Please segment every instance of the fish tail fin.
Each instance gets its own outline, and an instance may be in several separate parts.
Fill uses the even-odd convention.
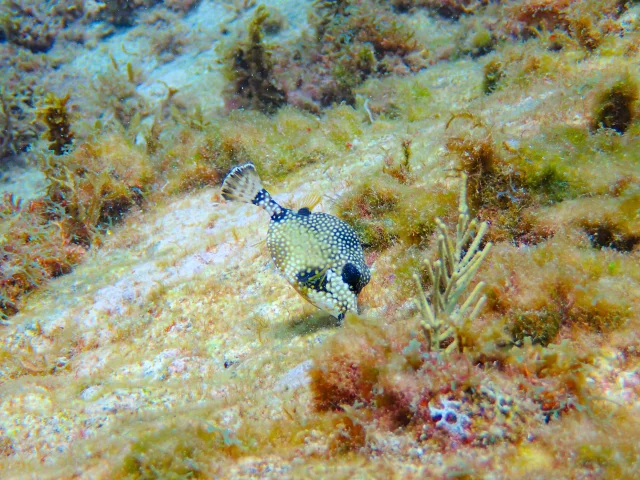
[[[253,163],[250,162],[237,166],[231,169],[225,178],[222,185],[222,196],[228,201],[237,201],[247,203],[251,203],[262,208],[274,219],[278,219],[282,217],[286,211],[277,203],[263,187],[259,176]]]
[[[249,162],[233,167],[226,176],[222,184],[222,196],[228,201],[237,201],[247,203],[254,203],[260,192],[264,190],[259,176],[253,163]]]

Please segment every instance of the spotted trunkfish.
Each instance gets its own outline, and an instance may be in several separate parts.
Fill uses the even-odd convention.
[[[365,261],[361,244],[355,232],[347,223],[332,215],[324,213],[314,213],[307,207],[294,210],[280,206],[263,187],[255,166],[250,162],[231,168],[222,185],[222,196],[228,201],[236,201],[253,204],[264,209],[271,217],[266,241],[269,252],[280,272],[299,294],[311,303],[342,321],[347,311],[358,313],[357,296],[370,280],[370,271]]]

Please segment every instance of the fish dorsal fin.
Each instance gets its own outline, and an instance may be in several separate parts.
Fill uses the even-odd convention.
[[[317,192],[312,192],[299,199],[290,203],[292,203],[291,209],[295,211],[302,209],[307,209],[311,211],[321,202],[322,198]]]

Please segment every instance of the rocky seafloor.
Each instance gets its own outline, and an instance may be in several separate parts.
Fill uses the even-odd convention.
[[[638,478],[640,450],[640,6],[637,2],[524,0],[509,2],[356,1],[40,2],[3,1],[0,11],[2,72],[3,182],[0,279],[0,478]],[[269,216],[252,205],[224,202],[219,183],[231,165],[254,161],[267,188],[282,205],[336,214],[352,225],[361,238],[373,279],[359,296],[361,313],[348,315],[343,324],[304,301],[279,274],[264,245]],[[436,216],[455,231],[461,171],[469,177],[467,195],[472,215],[487,224],[491,249],[468,291],[482,281],[486,302],[478,316],[431,349],[422,324],[413,274],[417,273],[431,302],[436,296],[422,260],[439,258]]]

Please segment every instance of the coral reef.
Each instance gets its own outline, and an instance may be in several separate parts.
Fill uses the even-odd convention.
[[[109,22],[116,26],[123,27],[129,27],[135,24],[137,10],[149,8],[161,0],[107,0],[104,4],[104,8],[101,15]]]
[[[529,0],[516,2],[507,6],[506,30],[526,38],[542,31],[564,31],[568,36],[555,36],[553,43],[554,48],[562,48],[567,41],[575,41],[577,45],[590,52],[595,50],[602,44],[604,35],[620,33],[619,26],[613,21],[626,11],[629,4],[625,2],[609,1],[599,1],[577,2],[573,0]]]
[[[10,32],[5,14],[0,43],[0,119],[4,194],[0,206],[0,474],[8,478],[310,478],[636,478],[640,459],[640,239],[639,4],[614,0],[414,1],[285,1],[259,8],[253,0],[130,2],[118,13],[112,8],[124,2],[83,2],[81,14],[44,1],[3,2],[4,13],[14,7],[24,44]],[[240,205],[221,208],[220,178],[232,165],[254,161],[268,189],[282,205],[332,213],[349,222],[362,238],[372,277],[360,297],[361,314],[347,314],[342,326],[309,306],[280,281],[259,241],[268,227],[264,215]],[[44,188],[31,193],[27,185],[36,172],[44,177]]]
[[[327,2],[317,11],[320,19],[314,31],[322,46],[321,52],[328,60],[331,70],[331,77],[335,83],[334,92],[328,91],[320,96],[323,105],[343,101],[352,104],[354,100],[354,89],[370,75],[383,74],[398,68],[394,63],[402,62],[409,68],[420,68],[419,57],[414,58],[410,55],[419,52],[421,48],[411,32],[402,27],[384,10],[378,11],[373,3],[356,5],[355,2]],[[356,41],[344,41],[352,38]],[[415,65],[411,61],[416,60]]]
[[[83,2],[79,0],[74,0],[70,2],[61,3],[54,0],[37,0],[33,6],[27,2],[15,0],[4,0],[0,5],[0,26],[8,41],[15,44],[26,48],[33,52],[45,52],[51,49],[55,41],[56,37],[67,24],[83,15]]]
[[[382,76],[392,73],[407,73],[418,70],[425,65],[424,47],[414,38],[414,34],[387,5],[371,0],[363,2],[347,1],[329,1],[316,3],[310,31],[303,33],[297,41],[288,43],[274,52],[275,63],[273,75],[277,84],[286,94],[287,103],[315,112],[334,103],[344,102],[351,105],[355,104],[357,87],[368,78]]]
[[[463,175],[459,204],[459,218],[456,230],[456,237],[452,238],[443,222],[436,218],[439,259],[432,264],[429,260],[424,260],[432,287],[429,301],[425,295],[418,274],[413,274],[419,291],[418,303],[422,317],[421,324],[427,340],[428,351],[439,351],[444,340],[453,337],[446,349],[464,349],[463,329],[479,315],[487,297],[480,295],[485,283],[479,282],[462,305],[458,304],[463,294],[468,287],[482,262],[487,255],[492,243],[487,243],[480,251],[480,246],[487,227],[486,222],[478,225],[475,219],[470,221],[469,210],[466,200],[467,178]]]
[[[486,0],[479,1],[477,0],[448,0],[444,1],[424,0],[393,0],[391,3],[397,11],[404,12],[418,8],[424,8],[433,11],[442,16],[448,18],[457,19],[464,14],[473,14],[476,8],[487,3]]]

